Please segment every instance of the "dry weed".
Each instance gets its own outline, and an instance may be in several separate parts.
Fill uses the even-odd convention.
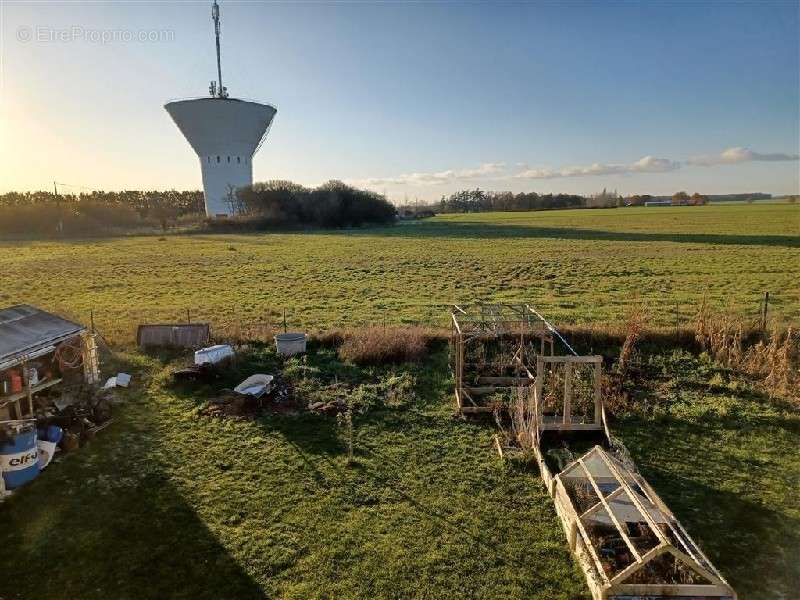
[[[713,314],[704,300],[698,313],[695,326],[696,339],[702,350],[706,352],[721,365],[741,372],[757,380],[771,397],[780,397],[800,406],[800,336],[790,328],[783,330],[776,326],[753,345],[746,345],[745,340],[752,337],[752,328],[741,320],[728,314]]]
[[[418,361],[426,356],[428,344],[431,338],[427,329],[419,326],[409,327],[384,327],[374,326],[360,329],[350,330],[345,333],[338,352],[341,359],[348,360],[360,365],[377,365],[389,363]]]

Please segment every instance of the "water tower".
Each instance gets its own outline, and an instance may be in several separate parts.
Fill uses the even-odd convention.
[[[215,29],[218,80],[211,82],[209,89],[210,97],[174,101],[166,104],[165,108],[198,156],[201,168],[207,217],[226,217],[237,213],[236,188],[252,184],[252,158],[263,142],[277,110],[271,105],[231,98],[222,82],[220,48],[220,16],[218,4],[215,0],[211,11]]]

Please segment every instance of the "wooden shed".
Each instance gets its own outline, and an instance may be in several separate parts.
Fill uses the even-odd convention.
[[[36,394],[63,383],[78,384],[95,384],[99,377],[97,349],[93,333],[84,326],[29,305],[17,305],[0,310],[0,420],[13,418],[18,419],[33,415],[33,399]]]

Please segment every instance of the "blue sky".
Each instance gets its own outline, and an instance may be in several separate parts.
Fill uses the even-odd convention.
[[[335,177],[387,193],[394,199],[433,199],[464,187],[520,191],[592,193],[606,187],[628,193],[763,191],[800,194],[797,154],[800,143],[800,25],[797,2],[497,3],[396,4],[392,3],[247,3],[222,0],[223,76],[232,96],[272,102],[279,110],[268,139],[254,159],[255,179],[291,179],[311,186]],[[95,189],[200,188],[198,161],[162,107],[168,99],[204,95],[216,72],[210,2],[162,2],[24,3],[2,2],[2,133],[0,189],[50,189],[53,180]],[[115,31],[154,34],[156,40],[96,39]]]

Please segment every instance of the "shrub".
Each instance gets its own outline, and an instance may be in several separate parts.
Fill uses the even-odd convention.
[[[291,182],[281,181],[269,181],[242,188],[237,193],[238,200],[247,216],[245,220],[257,228],[284,227],[314,227],[331,228],[354,227],[371,224],[387,224],[395,220],[396,210],[384,197],[373,192],[353,188],[339,181],[330,181],[312,190]]]
[[[346,332],[338,352],[341,359],[350,361],[360,365],[377,365],[389,363],[420,361],[427,353],[427,345],[431,338],[428,331],[422,327],[381,327],[375,326]]]

